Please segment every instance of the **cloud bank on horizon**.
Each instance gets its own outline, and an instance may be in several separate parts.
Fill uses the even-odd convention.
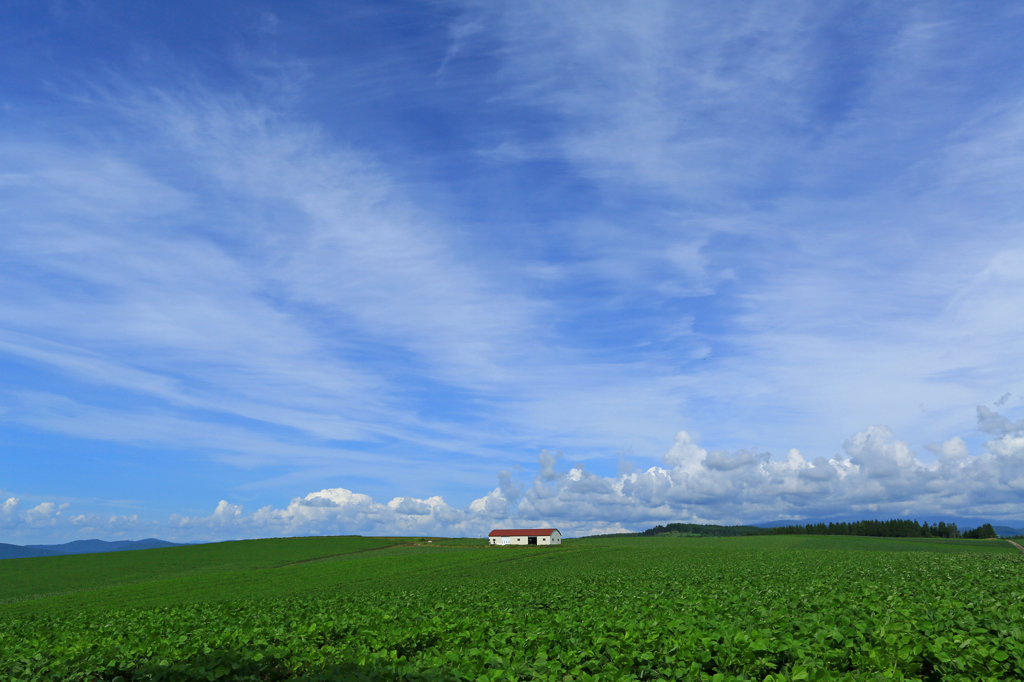
[[[921,462],[905,441],[895,440],[887,427],[874,426],[857,433],[843,443],[843,454],[809,460],[792,448],[783,460],[756,451],[707,451],[681,430],[660,465],[607,477],[587,471],[583,463],[559,468],[560,456],[542,450],[532,482],[523,485],[508,471],[498,472],[498,486],[463,509],[453,508],[440,495],[427,498],[396,497],[386,503],[344,488],[325,489],[292,499],[284,509],[267,506],[246,515],[242,506],[222,499],[209,516],[170,516],[166,523],[141,522],[137,516],[63,515],[68,506],[45,502],[21,512],[17,498],[8,498],[0,510],[0,528],[18,534],[40,529],[77,533],[148,532],[173,539],[225,539],[323,534],[482,536],[495,527],[557,527],[569,536],[634,531],[667,522],[736,524],[738,520],[821,519],[843,510],[844,516],[868,518],[917,516],[932,520],[1021,518],[1020,496],[1024,488],[1024,421],[1015,423],[981,405],[977,410],[980,427],[992,436],[980,455],[971,456],[963,439],[956,437],[928,448],[939,456],[933,463]]]
[[[330,532],[479,534],[493,525],[544,522],[579,534],[681,520],[736,522],[867,513],[1023,519],[1024,306],[1024,12],[997,6],[729,3],[449,3],[300,7],[283,3],[116,7],[84,2],[13,3],[0,29],[0,438],[0,538],[28,542],[159,533],[182,539]]]

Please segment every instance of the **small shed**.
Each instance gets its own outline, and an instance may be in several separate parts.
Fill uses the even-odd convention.
[[[546,545],[561,545],[561,533],[556,529],[495,529],[489,533],[489,545]]]

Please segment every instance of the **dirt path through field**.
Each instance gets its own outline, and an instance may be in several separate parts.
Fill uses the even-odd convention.
[[[1024,553],[1024,547],[1023,547],[1019,544],[1015,542],[1010,540],[1005,540],[1008,542],[1012,545],[1016,547],[1017,549],[1023,553]]]

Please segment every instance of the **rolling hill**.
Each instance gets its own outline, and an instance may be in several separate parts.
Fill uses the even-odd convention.
[[[0,559],[23,558],[113,552],[183,546],[179,544],[152,538],[135,541],[119,541],[109,542],[96,539],[72,541],[67,543],[52,545],[30,545],[22,546],[10,544],[0,543]]]

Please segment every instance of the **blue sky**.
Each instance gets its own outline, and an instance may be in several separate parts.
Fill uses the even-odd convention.
[[[372,3],[26,2],[5,3],[0,42],[0,542],[56,542],[85,537],[195,540],[314,533],[480,534],[495,526],[551,524],[570,534],[640,528],[671,521],[756,522],[781,518],[882,517],[1024,519],[1024,43],[1024,13],[1013,4],[939,3]]]

